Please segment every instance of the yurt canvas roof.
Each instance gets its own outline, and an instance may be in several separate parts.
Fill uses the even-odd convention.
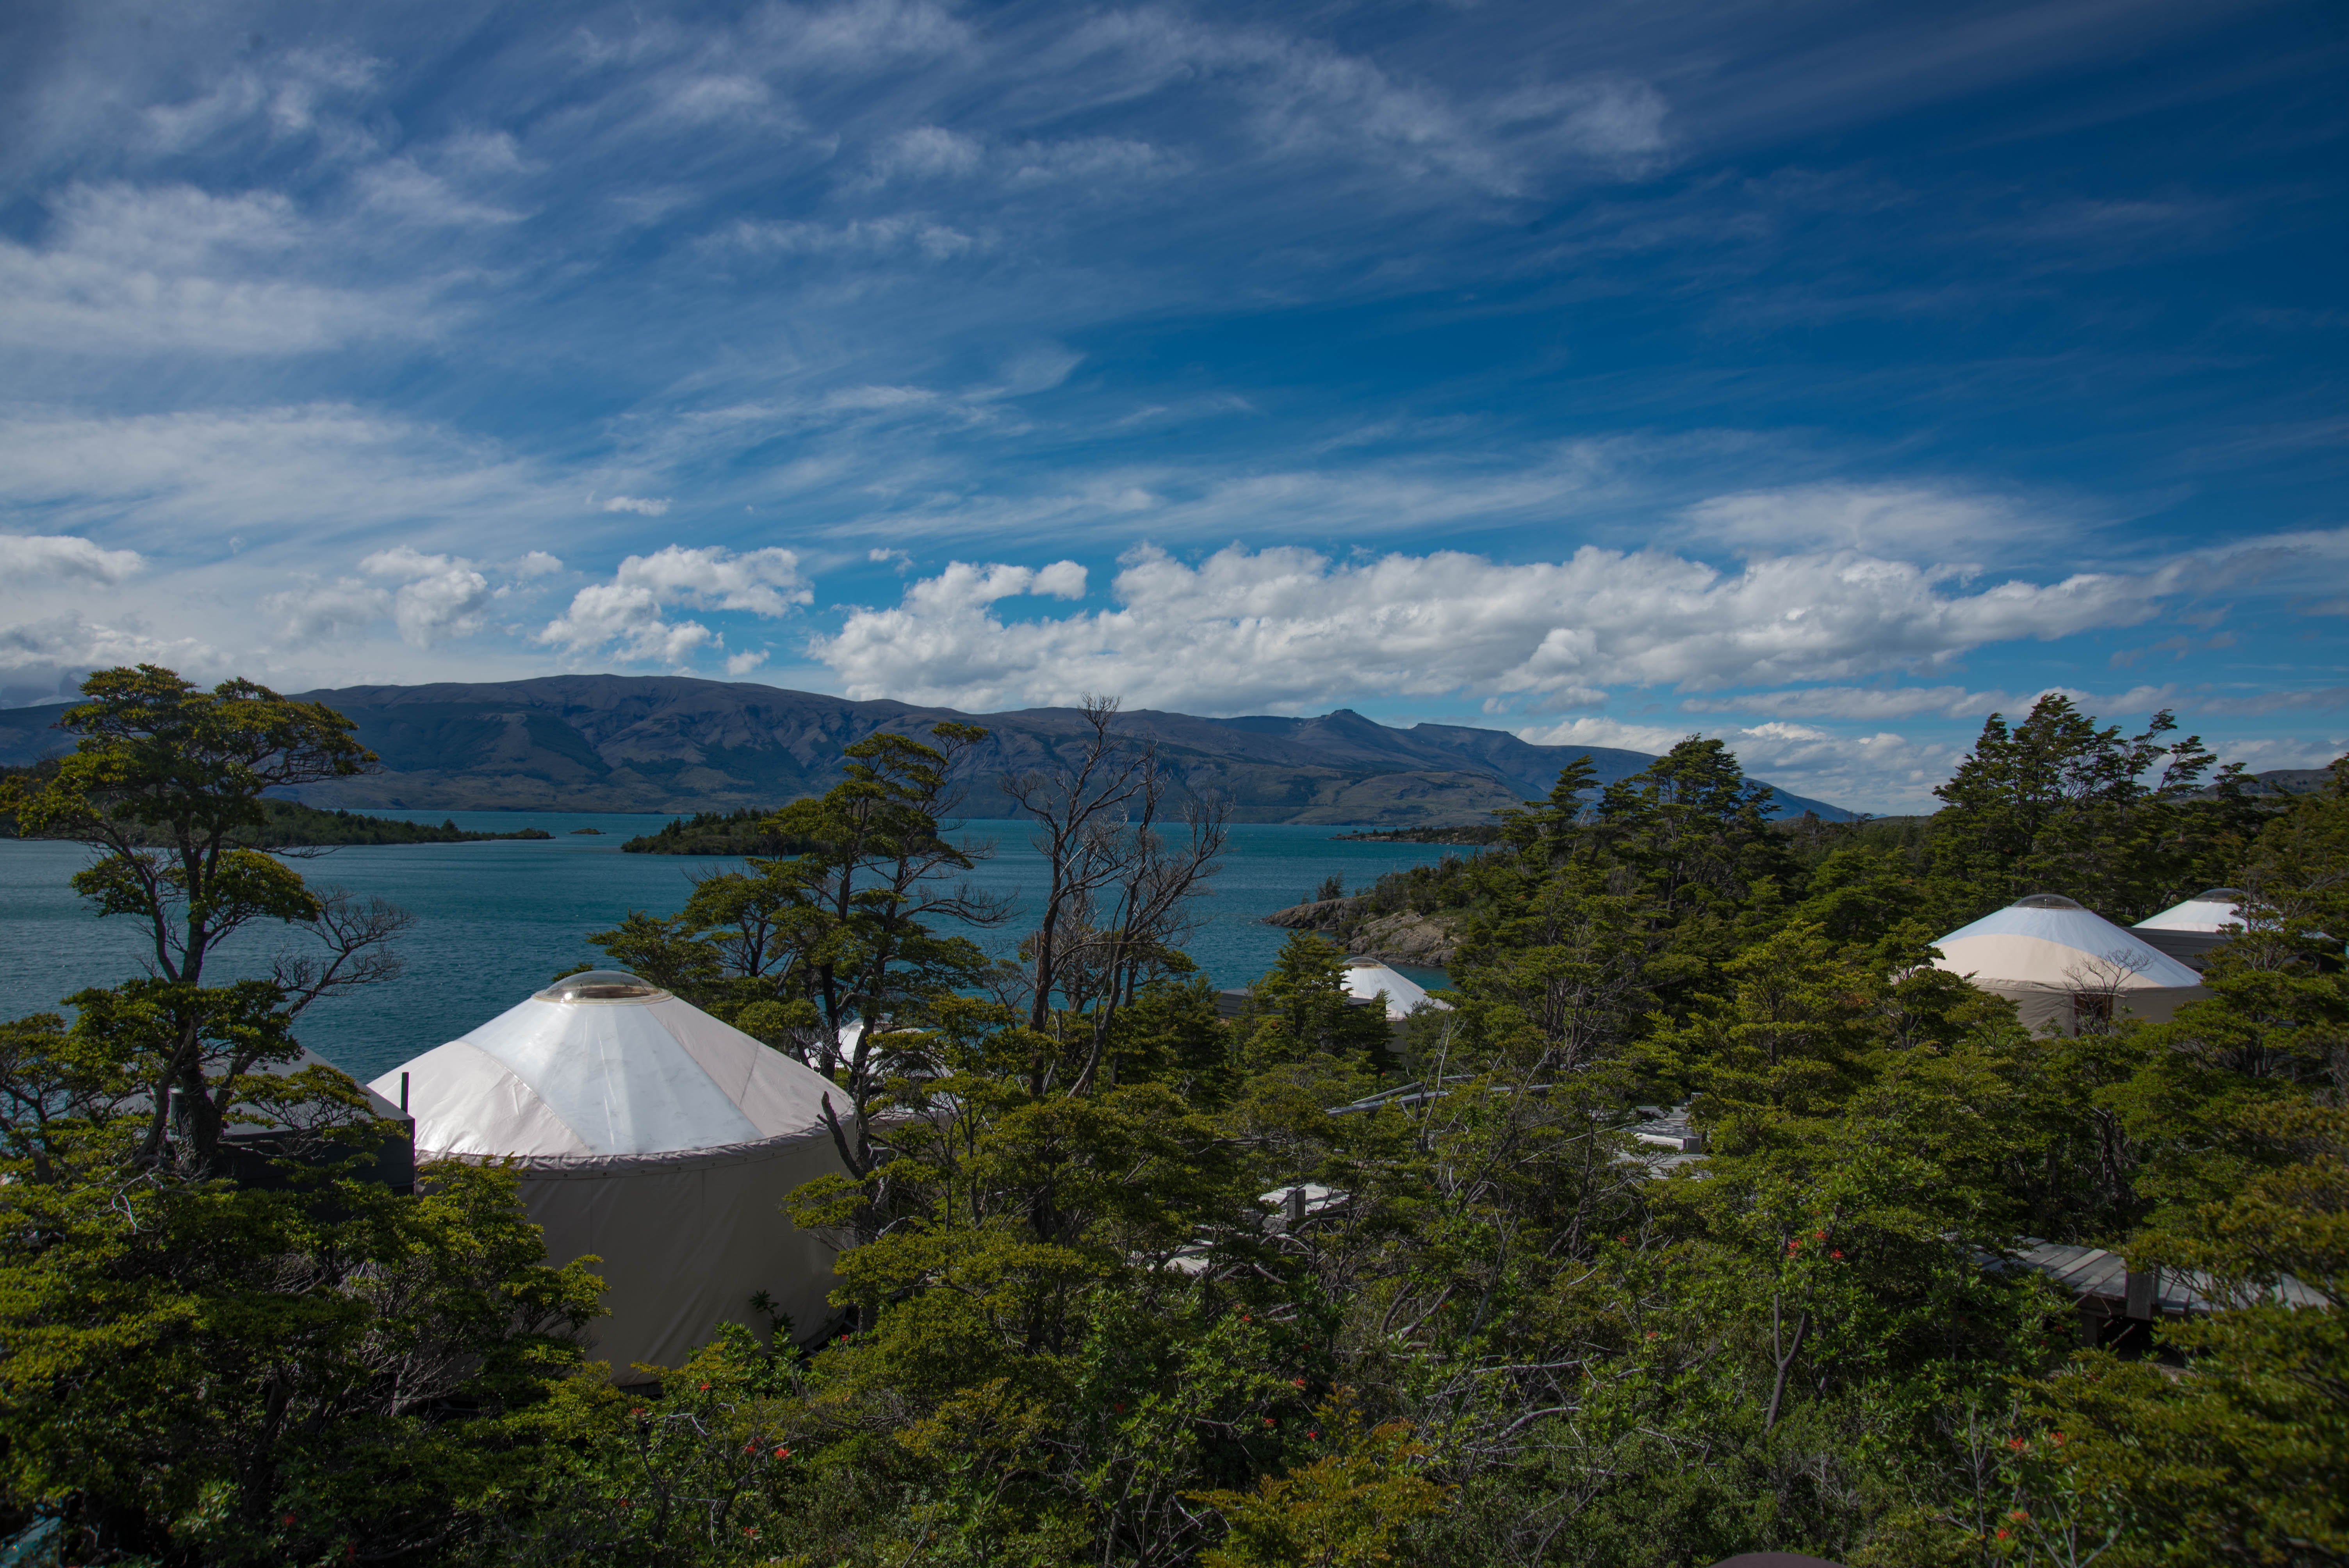
[[[843,1166],[821,1109],[830,1085],[821,1075],[634,975],[598,970],[571,976],[373,1081],[376,1093],[397,1098],[404,1076],[420,1156],[514,1157],[520,1200],[555,1264],[593,1253],[607,1315],[588,1326],[592,1349],[626,1383],[638,1364],[678,1366],[727,1319],[761,1331],[767,1309],[786,1314],[800,1336],[820,1331],[831,1316],[833,1251],[824,1237],[798,1231],[781,1206],[787,1193]]]
[[[2087,984],[2121,992],[2195,987],[2200,982],[2194,971],[2123,929],[2060,895],[2032,894],[1940,938],[1935,944],[1942,954],[1936,966],[1990,984],[2075,990]]]
[[[2234,888],[2212,888],[2139,923],[2132,929],[2139,931],[2175,931],[2216,934],[2226,925],[2242,923],[2238,904],[2249,895]]]
[[[1387,997],[1387,1016],[1391,1021],[1406,1018],[1418,1005],[1426,1003],[1439,1009],[1448,1009],[1450,1005],[1429,995],[1426,990],[1387,965],[1370,959],[1357,958],[1348,961],[1344,985],[1350,996],[1369,1001],[1383,991]]]
[[[823,1126],[821,1099],[831,1087],[821,1076],[671,995],[619,972],[599,971],[568,977],[370,1084],[378,1093],[397,1098],[404,1070],[419,1151],[474,1156],[522,1156],[538,1160],[604,1159],[700,1150],[814,1131]]]

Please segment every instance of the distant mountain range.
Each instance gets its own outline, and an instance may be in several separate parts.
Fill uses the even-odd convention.
[[[1083,725],[1075,709],[1045,708],[987,715],[679,677],[567,676],[504,683],[362,686],[300,693],[349,715],[383,771],[302,791],[311,805],[360,809],[688,811],[774,806],[836,783],[840,748],[882,728],[917,735],[942,719],[976,723],[990,730],[964,810],[974,819],[1013,815],[994,779],[1046,762],[1076,742]],[[1631,750],[1531,745],[1506,732],[1431,723],[1398,730],[1343,709],[1316,717],[1253,717],[1221,719],[1145,710],[1122,716],[1123,732],[1157,742],[1162,759],[1185,787],[1227,795],[1238,821],[1413,826],[1486,821],[1492,810],[1546,794],[1567,762],[1588,755],[1603,782],[1636,774],[1654,758]],[[52,726],[57,708],[0,709],[0,762],[24,764],[68,748]],[[1848,820],[1846,810],[1773,789],[1775,811]]]

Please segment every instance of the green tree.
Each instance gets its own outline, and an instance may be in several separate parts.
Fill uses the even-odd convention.
[[[1330,1056],[1382,1068],[1392,1036],[1383,1003],[1358,1006],[1346,989],[1346,954],[1314,933],[1296,930],[1285,942],[1272,969],[1251,988],[1247,1006],[1239,1022],[1244,1060],[1258,1068]]]
[[[220,1032],[221,1003],[204,995],[204,975],[223,943],[254,922],[275,921],[306,928],[319,945],[280,956],[273,982],[289,1016],[321,996],[398,973],[385,945],[408,921],[390,906],[314,892],[288,864],[239,842],[266,821],[264,792],[358,774],[376,761],[352,737],[350,721],[321,704],[292,701],[250,681],[229,680],[207,692],[157,665],[97,671],[82,684],[87,700],[66,709],[57,726],[78,738],[76,749],[46,776],[17,776],[0,787],[0,808],[13,811],[25,835],[81,841],[97,853],[72,883],[102,916],[127,916],[146,926],[151,973],[161,985],[143,991],[140,1006],[162,1023],[168,1045],[138,1057],[150,1076],[142,1159],[162,1159],[174,1113],[185,1122],[181,1135],[199,1163],[214,1163],[237,1080],[264,1064],[290,1060],[299,1050],[285,1029]]]
[[[2177,727],[2171,712],[2163,709],[2134,738],[2082,713],[2067,696],[2054,693],[2039,699],[2022,724],[2010,727],[2002,715],[1990,716],[1972,750],[1935,794],[1947,804],[1932,821],[1935,872],[1971,919],[2032,892],[2062,892],[2126,926],[2227,877],[2225,869],[2240,853],[2262,809],[2245,790],[2239,764],[2220,770],[2209,799],[2196,798],[2215,759],[2196,737],[2168,740]]]

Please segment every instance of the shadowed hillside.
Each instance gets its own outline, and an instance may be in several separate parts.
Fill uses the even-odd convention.
[[[770,807],[834,784],[841,747],[881,728],[917,734],[942,718],[978,723],[990,730],[966,810],[975,818],[1013,814],[992,781],[999,774],[1043,765],[1079,737],[1082,720],[1075,709],[1042,708],[987,716],[681,677],[566,676],[509,683],[360,686],[300,694],[347,713],[384,771],[306,790],[305,799],[327,807],[446,810],[526,808],[616,811],[679,811]],[[1124,716],[1125,732],[1158,741],[1162,759],[1187,788],[1228,795],[1239,821],[1413,826],[1480,822],[1493,810],[1546,792],[1567,760],[1588,754],[1604,782],[1636,773],[1652,758],[1630,750],[1534,746],[1505,732],[1435,724],[1393,729],[1346,709],[1314,717],[1252,717],[1221,719],[1144,710]],[[25,763],[61,749],[52,708],[0,710],[0,761]],[[1841,809],[1779,792],[1778,809],[1842,820]]]

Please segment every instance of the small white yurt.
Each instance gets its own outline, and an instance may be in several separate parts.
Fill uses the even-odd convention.
[[[2205,955],[2234,934],[2227,928],[2240,929],[2242,918],[2239,907],[2250,896],[2240,889],[2221,887],[2207,890],[2131,927],[2132,932],[2151,946],[2199,971],[2205,966]]]
[[[1349,995],[1359,1000],[1371,1001],[1383,991],[1386,996],[1387,1016],[1392,1023],[1407,1018],[1419,1005],[1425,1004],[1440,1010],[1449,1010],[1450,1004],[1430,996],[1427,991],[1389,966],[1369,958],[1354,957],[1347,960],[1344,984]]]
[[[2123,1015],[2156,1022],[2168,1019],[2180,1005],[2207,995],[2193,970],[2064,896],[2033,893],[1937,940],[1936,967],[1962,975],[1978,987],[2015,1001],[2023,1026],[2036,1032],[2050,1026],[2069,1035],[2092,1019]]]
[[[594,970],[566,977],[470,1032],[383,1075],[368,1087],[405,1106],[414,1119],[416,1158],[508,1159],[518,1170],[524,1209],[544,1233],[550,1264],[597,1253],[608,1315],[588,1325],[592,1357],[609,1362],[616,1380],[632,1382],[634,1363],[678,1366],[728,1318],[764,1331],[750,1298],[763,1290],[805,1337],[832,1317],[834,1249],[791,1223],[781,1204],[801,1183],[843,1169],[821,1107],[832,1086],[819,1074],[632,974]]]

